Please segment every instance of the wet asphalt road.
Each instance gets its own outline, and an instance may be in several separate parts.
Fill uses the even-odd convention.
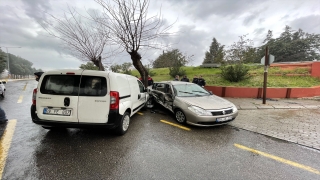
[[[175,123],[172,115],[166,110],[159,108],[153,113],[149,110],[141,111],[142,115],[137,114],[133,116],[128,132],[123,136],[117,136],[107,130],[89,130],[69,129],[58,131],[49,131],[32,123],[30,115],[30,108],[32,91],[38,83],[34,80],[8,82],[6,86],[7,90],[6,97],[0,100],[1,107],[6,111],[8,119],[18,119],[3,173],[1,179],[140,179],[258,179],[319,179],[320,175],[247,151],[237,148],[234,144],[239,144],[320,170],[320,152],[291,143],[229,126],[221,126],[209,128],[186,126],[192,130],[188,131],[160,122],[160,119]],[[19,96],[23,96],[22,102],[17,104]]]

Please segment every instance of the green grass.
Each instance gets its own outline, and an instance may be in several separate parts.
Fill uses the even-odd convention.
[[[249,70],[250,78],[237,83],[231,82],[225,80],[220,76],[221,70],[218,68],[212,68],[190,67],[184,67],[187,76],[191,82],[194,75],[202,75],[205,80],[209,86],[224,86],[247,87],[263,87],[263,81],[264,65],[250,65]],[[283,70],[277,67],[272,67],[268,69],[268,75],[267,86],[270,87],[311,87],[320,85],[320,78],[316,78],[308,76],[303,76],[309,73],[308,69],[304,68],[300,68],[289,70]],[[156,83],[156,81],[173,80],[173,77],[170,77],[168,68],[159,68],[157,69],[151,69],[156,74],[152,77]],[[301,76],[284,76],[287,74],[301,74]],[[137,70],[133,70],[132,73],[134,75],[140,76]],[[280,74],[283,76],[277,76],[274,74]]]

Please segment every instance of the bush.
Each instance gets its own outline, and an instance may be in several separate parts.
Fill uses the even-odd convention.
[[[169,70],[169,75],[174,78],[177,74],[178,75],[181,77],[185,75],[186,75],[186,71],[180,67],[178,66],[174,66],[176,67],[170,67]]]
[[[238,82],[242,80],[247,79],[249,77],[248,73],[249,69],[250,68],[240,63],[238,64],[226,66],[222,66],[221,69],[221,74],[222,78],[231,82]]]

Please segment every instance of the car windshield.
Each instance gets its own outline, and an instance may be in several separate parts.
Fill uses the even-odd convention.
[[[177,96],[189,97],[196,96],[207,96],[211,94],[203,88],[198,85],[194,84],[182,84],[180,85],[174,85],[174,90]]]

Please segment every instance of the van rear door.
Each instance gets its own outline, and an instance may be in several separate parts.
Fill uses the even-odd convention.
[[[107,73],[98,71],[95,75],[87,71],[83,71],[81,78],[80,89],[78,109],[78,117],[79,123],[108,123],[108,117],[110,106],[110,95],[107,91],[107,81],[106,77]]]
[[[59,71],[48,74],[45,74],[43,78],[38,87],[36,103],[37,114],[39,118],[45,120],[58,121],[72,123],[78,123],[77,110],[78,102],[79,86],[81,74],[82,70],[77,70],[72,72],[68,72],[64,70]]]

